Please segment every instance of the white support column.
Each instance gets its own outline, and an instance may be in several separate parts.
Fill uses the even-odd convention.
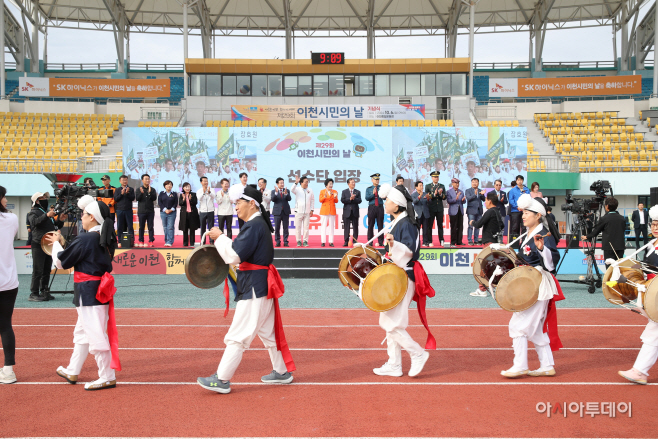
[[[126,32],[126,60],[127,64],[126,68],[126,72],[129,72],[130,68],[130,29],[131,28],[127,27]]]
[[[654,57],[653,80],[653,94],[658,94],[658,57],[656,56],[658,45],[658,32],[655,31],[655,23],[658,23],[658,2],[655,7],[654,26]]]
[[[47,47],[48,43],[48,27],[44,25],[44,41],[43,54],[44,72],[45,70],[47,65],[48,59]]]
[[[621,71],[629,71],[629,61],[628,57],[629,53],[628,23],[628,2],[624,1],[621,6],[622,8],[622,13],[621,18],[622,22],[621,51]]]
[[[612,23],[612,34],[613,54],[613,58],[616,64],[618,56],[617,51],[617,39],[616,35],[617,31],[616,18],[613,18]]]
[[[469,4],[469,56],[470,60],[469,79],[469,96],[472,100],[473,96],[474,78],[473,76],[474,72],[473,66],[474,64],[474,35],[475,7],[478,1],[471,0]]]
[[[32,26],[32,52],[34,59],[31,59],[31,69],[30,69],[32,73],[39,73],[39,52],[38,48],[39,44],[39,10],[37,1],[33,1],[32,6],[33,17],[34,23]]]
[[[4,4],[4,0],[0,6],[0,36],[3,42],[2,47],[2,52],[0,58],[0,99],[5,99],[6,95],[5,82],[6,77],[5,68],[5,25]]]
[[[188,88],[188,76],[186,70],[186,61],[188,57],[188,2],[183,2],[183,27],[184,49],[184,77],[183,75],[184,83],[184,98],[187,99],[189,91]]]
[[[532,70],[533,50],[533,33],[532,28],[529,28],[529,55],[528,64],[531,70]]]

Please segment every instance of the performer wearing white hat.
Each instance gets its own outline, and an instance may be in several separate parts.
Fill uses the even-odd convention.
[[[214,227],[209,234],[223,260],[230,265],[238,265],[236,297],[237,305],[231,325],[224,339],[226,347],[216,373],[208,377],[199,377],[196,382],[205,389],[225,394],[231,392],[230,381],[241,361],[244,352],[250,345],[253,339],[258,335],[269,353],[273,368],[271,373],[261,378],[264,383],[288,384],[294,380],[291,372],[296,369],[286,341],[280,314],[278,300],[284,293],[284,286],[276,269],[272,264],[274,252],[271,234],[274,230],[262,204],[262,193],[253,185],[236,184],[229,189],[229,197],[234,201],[237,215],[245,222],[235,241],[225,236],[218,227]],[[229,293],[227,281],[224,290],[226,302],[225,317],[228,313]]]
[[[58,242],[59,236],[54,236],[48,240],[53,246],[53,261],[59,269],[75,268],[74,281],[74,304],[79,315],[74,331],[74,349],[69,365],[65,368],[61,366],[57,368],[57,374],[75,385],[88,354],[94,355],[99,369],[99,379],[85,384],[85,390],[98,390],[116,387],[115,370],[120,371],[121,367],[118,355],[118,338],[114,313],[113,295],[116,291],[111,273],[116,241],[113,224],[108,206],[86,195],[78,201],[78,206],[82,211],[82,226],[88,233],[80,235],[64,250]]]
[[[649,371],[656,362],[658,358],[658,324],[650,319],[641,336],[643,344],[633,366],[630,370],[617,372],[623,377],[637,384],[647,384],[647,379],[649,375]],[[645,253],[644,262],[654,266],[658,266],[658,239],[654,238]],[[649,214],[651,221],[650,227],[653,237],[658,236],[658,204],[650,209]],[[651,279],[657,275],[650,273],[646,276]],[[641,295],[638,295],[638,304],[641,308]]]
[[[562,347],[558,334],[555,302],[564,299],[560,286],[553,274],[560,258],[555,241],[560,238],[559,232],[552,220],[546,218],[546,209],[544,201],[524,193],[518,200],[518,207],[523,210],[523,223],[528,232],[520,248],[519,255],[526,263],[538,269],[542,275],[537,302],[525,311],[514,312],[509,324],[509,335],[513,339],[514,359],[513,367],[500,373],[509,378],[516,378],[524,375],[537,376],[555,376],[553,352]],[[528,371],[528,341],[533,342],[540,361],[540,369]]]
[[[373,369],[374,373],[378,375],[399,377],[403,375],[401,364],[401,349],[407,350],[411,357],[411,366],[408,375],[413,377],[419,374],[430,356],[426,349],[436,349],[436,341],[429,330],[425,314],[425,303],[428,296],[433,297],[435,293],[430,284],[422,265],[418,262],[420,251],[419,231],[415,221],[415,212],[413,208],[412,199],[405,187],[400,185],[392,188],[389,184],[383,184],[380,189],[378,195],[385,200],[384,204],[385,212],[394,218],[392,230],[386,236],[386,243],[385,247],[389,257],[396,265],[405,270],[408,277],[408,287],[404,298],[395,308],[380,313],[379,325],[386,331],[387,351],[390,359],[381,367]],[[407,332],[409,306],[412,300],[417,301],[420,318],[429,333],[424,350]]]

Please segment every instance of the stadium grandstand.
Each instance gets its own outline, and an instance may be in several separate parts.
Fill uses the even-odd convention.
[[[598,369],[579,370],[585,364],[628,363],[636,345],[608,344],[592,332],[589,339],[573,336],[575,329],[610,331],[616,326],[638,326],[631,318],[608,314],[598,271],[607,271],[600,242],[581,243],[604,212],[603,199],[614,195],[626,220],[624,240],[629,250],[642,244],[634,214],[641,202],[647,208],[658,204],[658,90],[658,69],[654,67],[658,1],[632,0],[5,0],[0,10],[5,56],[0,58],[0,186],[7,188],[8,207],[20,220],[13,250],[21,277],[20,294],[26,296],[36,247],[24,220],[34,205],[33,195],[50,196],[51,208],[69,216],[63,228],[70,242],[82,234],[76,200],[108,179],[115,189],[124,175],[132,188],[144,195],[144,174],[159,196],[170,197],[167,186],[179,195],[188,182],[193,194],[214,194],[197,210],[186,197],[173,201],[174,213],[156,203],[134,201],[113,260],[114,275],[133,275],[126,289],[136,293],[128,306],[132,323],[120,325],[126,336],[126,370],[150,361],[152,369],[134,374],[125,384],[145,384],[102,406],[92,400],[75,400],[84,410],[72,417],[70,407],[50,419],[69,399],[69,386],[56,386],[25,399],[15,390],[13,404],[4,404],[0,430],[8,437],[125,437],[154,436],[191,437],[432,436],[573,437],[581,434],[638,437],[656,429],[647,410],[633,423],[603,423],[596,434],[535,414],[544,396],[524,378],[513,385],[472,375],[466,364],[482,352],[496,366],[503,354],[512,359],[505,318],[478,311],[466,324],[461,315],[436,310],[428,327],[423,308],[409,333],[440,324],[440,331],[464,331],[438,340],[445,363],[429,379],[434,387],[424,388],[423,375],[391,390],[386,380],[353,373],[355,363],[373,361],[349,343],[383,354],[385,347],[362,341],[374,336],[375,325],[355,313],[338,327],[357,333],[336,349],[352,363],[341,364],[327,352],[320,367],[312,358],[327,340],[342,344],[342,332],[313,333],[336,325],[344,308],[362,308],[362,292],[337,300],[328,279],[336,281],[339,264],[347,248],[390,222],[389,215],[374,218],[384,202],[371,192],[373,184],[401,182],[421,205],[418,184],[474,194],[513,190],[521,175],[528,190],[536,183],[563,236],[556,243],[568,281],[587,286],[569,291],[599,293],[598,302],[579,296],[567,322],[571,346],[555,358],[570,358],[571,376],[547,384],[564,386],[555,395],[628,401],[624,386]],[[222,407],[208,400],[199,405],[179,374],[193,362],[214,369],[218,335],[217,306],[225,300],[216,291],[190,287],[188,259],[196,250],[181,226],[181,212],[200,220],[198,232],[227,221],[235,239],[244,223],[231,203],[221,202],[225,179],[233,187],[245,182],[273,195],[281,178],[280,197],[290,195],[289,238],[284,204],[272,224],[285,223],[283,249],[276,233],[273,263],[294,292],[281,301],[286,323],[292,321],[290,348],[313,370],[314,390],[296,400],[279,389],[278,404],[259,405],[271,397],[241,375],[233,384],[239,390],[253,384],[255,405],[239,399],[233,408],[253,410],[253,419],[275,417],[286,421],[266,428],[217,414]],[[451,237],[471,241],[473,214],[449,214],[448,201],[434,201],[432,225],[417,253],[438,294],[454,283],[461,294],[478,287],[471,275],[486,244],[451,242]],[[55,383],[55,370],[35,373],[40,345],[65,365],[62,331],[70,342],[70,313],[30,320],[17,301],[17,313],[32,376],[25,384]],[[544,44],[555,32],[610,28],[614,57],[601,61],[545,61]],[[111,32],[114,50],[94,55],[108,58],[99,64],[82,52],[78,63],[48,58],[48,29],[69,32]],[[507,33],[530,43],[525,62],[509,62],[504,46],[497,50],[495,63],[475,60],[476,36]],[[146,64],[129,53],[136,38],[177,37],[184,56]],[[342,51],[299,53],[294,44],[304,37],[366,41],[366,57],[354,58]],[[381,39],[429,37],[443,57],[413,57],[403,50],[387,51],[376,48]],[[397,402],[405,421],[391,422],[391,428],[376,428],[366,418],[381,419],[371,401]],[[248,37],[241,58],[222,56],[223,37]],[[284,41],[282,53],[255,56],[253,48],[265,39]],[[353,220],[342,211],[354,198],[352,182],[363,197]],[[469,381],[459,390],[441,403],[434,389]],[[515,240],[509,204],[500,243]],[[79,419],[90,423],[99,413],[112,413],[112,421],[82,430]],[[632,393],[637,412],[651,406],[651,396]],[[153,356],[180,350],[196,351],[178,356],[179,365]],[[163,402],[149,386],[170,389],[176,403]],[[219,287],[234,288],[235,271],[227,266]],[[436,404],[446,415],[418,417],[419,411]],[[535,430],[528,427],[521,405],[542,422]],[[159,314],[162,308],[203,308],[187,314]],[[341,397],[324,394],[340,373]],[[33,429],[25,428],[25,411],[37,407]],[[462,298],[449,305],[461,311],[476,306]],[[333,186],[338,201],[333,210],[325,204]],[[326,298],[306,295],[312,281]],[[190,43],[200,45],[202,57],[189,56]],[[40,325],[53,327],[47,335],[29,332]],[[337,411],[332,427],[315,428]],[[310,313],[292,318],[285,306]],[[491,364],[478,360],[478,370],[490,373]],[[574,41],[584,58],[589,45]],[[117,317],[126,315],[117,294]],[[437,424],[436,418],[458,420],[450,425]],[[52,269],[60,280],[72,272]],[[458,42],[468,41],[468,51],[458,51]],[[201,414],[212,423],[192,423]],[[205,275],[220,270],[205,264]],[[146,414],[145,401],[157,408]],[[170,335],[159,328],[173,324]]]

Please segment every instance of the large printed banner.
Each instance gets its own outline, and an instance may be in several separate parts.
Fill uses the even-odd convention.
[[[113,263],[114,274],[176,274],[180,275],[184,274],[184,261],[192,249],[184,249],[173,248],[169,249],[117,249]],[[449,274],[472,275],[473,271],[472,266],[475,258],[481,249],[421,249],[419,259],[425,270],[429,275]],[[573,249],[568,252],[557,276],[569,274],[585,274],[587,270],[587,260],[581,249]],[[30,248],[15,248],[14,253],[18,274],[32,274],[32,257]],[[600,270],[605,270],[602,250],[597,250],[595,257]],[[559,249],[560,257],[565,258],[565,249]]]
[[[621,95],[639,94],[642,92],[641,75],[629,75],[623,76],[579,77],[541,78],[489,78],[489,97],[545,97],[578,96]]]
[[[19,95],[37,97],[115,97],[119,98],[162,97],[170,97],[170,79],[100,79],[78,78],[49,78],[19,77]]]
[[[365,199],[366,188],[372,185],[370,175],[381,173],[381,184],[393,182],[398,175],[404,177],[406,187],[413,193],[415,181],[431,182],[430,172],[436,169],[441,172],[439,181],[447,187],[453,177],[459,178],[462,191],[471,186],[471,178],[478,177],[481,188],[492,190],[495,180],[500,179],[504,188],[509,187],[517,175],[526,176],[527,133],[525,128],[394,127],[328,127],[306,128],[284,127],[230,127],[145,128],[129,127],[123,129],[123,150],[124,168],[132,187],[138,187],[142,174],[149,174],[154,188],[159,192],[167,180],[172,181],[175,191],[179,193],[183,182],[189,182],[194,192],[201,188],[200,177],[207,176],[211,188],[218,192],[222,178],[226,178],[230,185],[238,184],[242,172],[247,173],[247,184],[257,184],[260,177],[267,180],[266,189],[273,190],[277,178],[283,178],[285,187],[290,189],[298,176],[306,176],[315,199],[314,214],[319,215],[319,194],[325,187],[325,181],[331,177],[340,196],[350,178],[355,178],[356,188],[362,193],[361,216],[361,233],[365,233],[368,203]],[[318,216],[316,225],[311,221],[311,234],[320,234]],[[336,235],[342,234],[342,221],[336,220]],[[162,230],[156,214],[156,234]],[[341,215],[342,205],[339,201],[337,211]],[[444,230],[448,232],[448,221],[444,221]],[[290,204],[294,207],[295,199],[293,194]]]
[[[387,104],[380,105],[314,105],[308,106],[286,105],[231,105],[231,115],[233,120],[250,121],[293,120],[308,120],[331,121],[354,119],[359,120],[392,120],[396,119],[407,120],[425,120],[425,105]]]

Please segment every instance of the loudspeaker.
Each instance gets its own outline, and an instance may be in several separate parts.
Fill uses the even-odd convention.
[[[130,248],[134,247],[134,235],[132,235],[127,232],[123,232],[121,235],[120,241],[122,248]]]
[[[650,188],[650,205],[645,207],[649,209],[652,207],[656,205],[658,205],[658,187],[654,187]]]

